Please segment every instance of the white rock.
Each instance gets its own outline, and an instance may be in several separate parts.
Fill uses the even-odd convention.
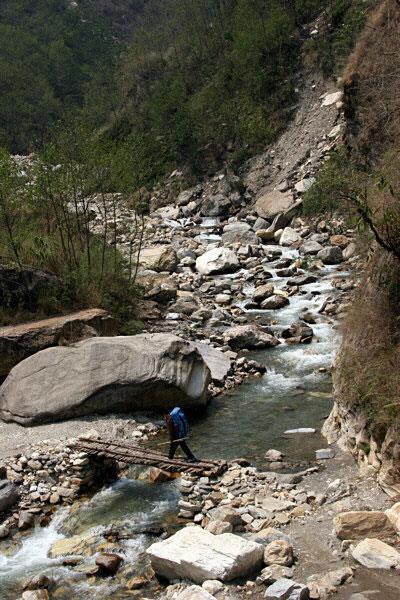
[[[210,594],[214,595],[218,592],[224,587],[223,583],[217,580],[208,580],[204,582],[203,581],[202,588],[205,590]]]
[[[388,569],[395,568],[400,569],[400,553],[393,547],[375,538],[366,538],[359,543],[352,551],[353,558],[367,568]]]
[[[219,383],[223,383],[225,380],[231,368],[231,359],[218,349],[213,347],[208,344],[200,342],[194,342],[194,344],[201,355],[206,364],[210,370],[212,380]]]
[[[347,260],[356,254],[357,248],[355,243],[353,242],[351,242],[343,251],[343,257],[346,261]]]
[[[316,433],[316,430],[312,428],[299,428],[295,429],[287,430],[283,433],[286,434],[312,434]]]
[[[322,105],[320,106],[325,107],[330,106],[337,103],[337,102],[341,101],[342,97],[342,93],[343,92],[339,91],[334,93],[326,94],[324,97],[322,101]]]
[[[294,243],[300,240],[301,240],[301,238],[298,232],[294,229],[290,227],[285,227],[279,239],[279,244],[282,246],[290,246]]]
[[[266,452],[265,457],[268,461],[273,462],[280,462],[284,459],[284,455],[283,453],[279,451],[274,449],[271,449]]]
[[[300,253],[307,255],[316,255],[319,251],[323,249],[323,246],[317,242],[312,240],[306,240],[302,245],[300,249]]]
[[[185,406],[205,405],[210,372],[202,357],[194,345],[172,334],[161,333],[130,336],[94,337],[70,346],[61,346],[43,350],[18,363],[12,370],[0,389],[0,416],[5,420],[27,425],[96,413],[163,408],[172,402]],[[165,394],[167,387],[169,391],[167,402]],[[38,462],[38,470],[43,466]]]
[[[232,272],[236,271],[239,267],[239,262],[236,255],[233,251],[226,248],[217,247],[209,250],[197,258],[196,263],[196,270],[203,275],[207,275],[219,273]]]
[[[257,504],[267,511],[274,512],[280,512],[294,508],[297,505],[293,502],[288,501],[279,499],[272,496],[258,496],[256,498]]]
[[[156,210],[152,213],[152,216],[158,216],[163,219],[168,219],[176,220],[179,216],[180,208],[172,205],[168,205],[160,208]]]
[[[263,555],[263,546],[230,533],[216,536],[200,527],[194,526],[182,529],[169,538],[151,545],[147,551],[154,569],[156,573],[169,579],[180,578],[187,578],[197,583],[202,583],[207,580],[212,579],[227,581],[248,575],[262,565]]]
[[[305,178],[301,180],[295,184],[295,188],[298,193],[303,193],[307,191],[312,186],[315,181],[315,177],[311,177],[309,178]]]
[[[221,293],[222,294],[217,294],[215,297],[215,302],[222,305],[229,304],[231,301],[231,297],[230,295]]]
[[[340,133],[341,129],[341,124],[339,124],[332,128],[332,129],[328,134],[328,138],[332,139],[337,137]]]
[[[83,433],[78,437],[81,439],[88,439],[93,440],[98,439],[100,438],[100,434],[97,430],[93,428]]]
[[[142,249],[139,258],[140,264],[143,268],[153,270],[159,272],[165,271],[174,272],[178,263],[176,253],[172,246],[164,245],[159,245]]]
[[[193,585],[180,592],[176,595],[174,595],[174,600],[215,600],[214,596],[205,589],[197,585]]]

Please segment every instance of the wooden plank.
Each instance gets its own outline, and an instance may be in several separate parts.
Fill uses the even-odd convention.
[[[193,464],[181,459],[170,459],[160,452],[150,449],[104,439],[98,439],[96,440],[78,440],[74,446],[77,448],[100,458],[110,458],[126,464],[143,464],[157,466],[168,471],[180,471],[195,474],[200,474],[206,472],[212,475],[216,475],[226,470],[227,465],[225,461],[219,461],[203,460]]]

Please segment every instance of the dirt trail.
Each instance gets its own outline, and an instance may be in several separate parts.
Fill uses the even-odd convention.
[[[372,477],[366,477],[361,475],[352,457],[336,448],[337,456],[325,463],[322,470],[305,478],[301,485],[305,490],[325,494],[329,485],[336,487],[338,500],[332,503],[330,499],[315,513],[298,520],[294,520],[283,530],[291,535],[298,558],[294,579],[304,581],[311,575],[339,569],[349,565],[355,569],[354,580],[337,589],[338,593],[333,596],[338,600],[348,600],[354,592],[368,592],[368,597],[372,600],[399,600],[400,596],[399,588],[400,582],[399,574],[393,571],[370,570],[361,566],[351,558],[342,554],[340,541],[333,532],[333,517],[340,512],[359,510],[385,510],[393,504]]]

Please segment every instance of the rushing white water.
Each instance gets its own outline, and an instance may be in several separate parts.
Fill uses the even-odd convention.
[[[68,512],[67,509],[61,509],[53,518],[49,526],[44,528],[38,527],[35,529],[34,533],[24,540],[21,547],[15,555],[8,557],[0,554],[0,578],[13,571],[18,570],[22,572],[26,569],[30,569],[41,565],[48,562],[47,553],[54,542],[64,537],[58,530]],[[57,560],[53,560],[52,563],[57,564]]]
[[[88,586],[85,574],[62,566],[63,558],[52,559],[48,556],[51,548],[56,541],[76,535],[95,539],[94,546],[102,541],[104,531],[113,524],[131,534],[130,539],[121,540],[120,544],[125,563],[138,565],[144,552],[151,542],[151,536],[136,532],[143,528],[161,525],[164,520],[175,514],[179,495],[174,484],[150,485],[145,481],[123,479],[108,488],[101,491],[80,506],[78,511],[70,513],[68,509],[61,509],[46,528],[39,527],[24,540],[20,549],[12,556],[0,555],[0,600],[14,600],[21,595],[15,592],[25,579],[38,573],[45,573],[56,581],[72,580],[73,592],[68,588],[64,600],[73,600],[83,598],[104,598],[112,594],[114,584],[100,582],[95,586]],[[94,557],[83,555],[79,557],[84,563],[93,564]]]

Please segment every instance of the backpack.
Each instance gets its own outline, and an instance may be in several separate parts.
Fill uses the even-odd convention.
[[[189,430],[189,425],[185,414],[180,407],[175,407],[170,413],[171,418],[172,418],[175,429],[179,439],[187,437]]]

